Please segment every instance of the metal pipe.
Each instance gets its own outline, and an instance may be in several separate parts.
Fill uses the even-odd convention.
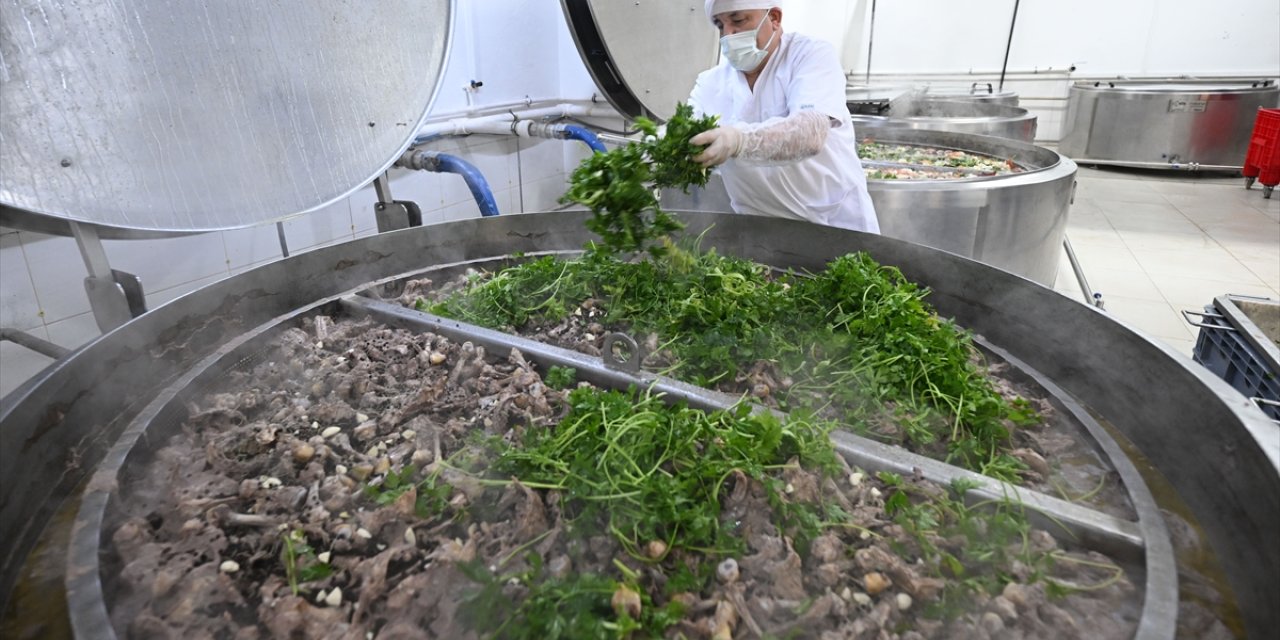
[[[569,99],[553,97],[535,98],[526,97],[526,99],[485,105],[471,108],[431,115],[425,123],[431,123],[460,118],[471,118],[506,113],[514,109],[531,109],[538,105],[579,104],[595,104],[593,99]]]
[[[277,222],[276,226],[280,248],[281,248],[282,257],[287,259],[290,255],[283,222]]]
[[[1236,165],[1207,165],[1194,162],[1185,163],[1179,162],[1159,162],[1125,161],[1079,158],[1071,158],[1078,164],[1085,164],[1139,168],[1170,169],[1190,171],[1213,171],[1234,172],[1241,171],[1243,167]]]
[[[1015,0],[1012,15],[1003,63],[1001,68],[999,84],[999,90],[1003,90],[1011,49],[1012,40],[1014,35],[1020,0]]]
[[[0,341],[9,341],[41,354],[58,360],[71,352],[69,349],[20,330],[8,328],[0,328]]]
[[[947,73],[920,71],[910,71],[894,72],[881,74],[884,78],[907,77],[919,78],[954,79],[963,78],[967,81],[971,81],[975,78],[997,80],[1000,72],[999,68],[988,70],[970,70],[961,72]],[[1080,78],[1080,76],[1074,76],[1066,67],[1060,70],[1051,68],[1043,70],[1034,70],[1008,71],[1006,75],[1015,76],[1032,76],[1036,77],[1057,76]],[[1116,80],[1112,78],[1099,78],[1099,80]],[[846,74],[850,77],[854,74]]]
[[[1101,309],[1104,308],[1104,303],[1101,293],[1093,291],[1088,282],[1084,272],[1069,240],[1069,237],[1064,236],[1063,245],[1068,257],[1069,262],[1077,279],[1078,283],[1085,298],[1086,304],[1090,304],[1096,306]]]
[[[452,173],[462,176],[474,198],[482,216],[487,217],[498,216],[500,213],[490,188],[482,173],[472,164],[456,156],[427,150],[411,150],[406,152],[396,164],[409,169],[446,173]]]
[[[620,145],[626,145],[637,141],[638,139],[619,135],[604,133],[595,134],[599,140],[613,144]]]
[[[475,134],[479,133],[501,135],[521,135],[521,131],[514,130],[513,126],[525,120],[571,116],[578,117],[621,117],[618,113],[610,108],[577,105],[569,103],[563,103],[555,106],[521,111],[514,111],[477,118],[463,118],[430,124],[420,128],[417,140],[427,141],[435,137]]]
[[[876,0],[872,0],[871,5],[871,10],[869,22],[867,63],[865,80],[866,84],[870,84],[872,64],[872,57],[874,41],[874,34],[876,7]]]

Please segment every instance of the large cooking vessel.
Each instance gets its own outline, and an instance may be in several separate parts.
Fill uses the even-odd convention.
[[[919,87],[911,86],[869,85],[852,83],[846,84],[846,103],[852,114],[865,115],[885,115],[894,100],[912,97],[919,100],[961,102],[973,102],[1017,107],[1019,103],[1018,93],[1010,90],[998,89],[991,83],[980,83],[974,82],[969,87],[948,85]]]
[[[1273,108],[1280,104],[1280,87],[1272,80],[1218,81],[1176,79],[1135,81],[1077,82],[1070,89],[1064,134],[1059,147],[1062,153],[1084,163],[1170,169],[1239,169],[1243,164],[1258,108]]]
[[[868,187],[884,235],[963,255],[1052,287],[1056,275],[1077,171],[1076,164],[1051,150],[1007,139],[950,132],[891,127],[867,129],[855,124],[859,141],[938,147],[968,151],[1010,160],[1028,170],[1019,174],[951,180],[868,180]],[[663,206],[703,211],[732,211],[722,179],[714,175],[706,187],[688,194],[675,190],[663,193]]]
[[[888,127],[922,129],[992,136],[1011,139],[1029,143],[1034,141],[1037,128],[1037,117],[1025,109],[1018,107],[986,102],[945,100],[939,100],[916,96],[896,98],[884,113],[877,115],[853,115],[855,126],[863,129]]]
[[[1250,632],[1259,636],[1280,624],[1280,611],[1271,605],[1280,555],[1272,537],[1280,525],[1280,458],[1275,427],[1225,383],[1164,346],[1148,340],[1103,313],[1020,278],[952,254],[888,238],[772,218],[690,213],[683,217],[706,248],[795,269],[820,269],[828,259],[860,249],[933,290],[931,301],[943,315],[950,316],[1045,375],[1133,443],[1170,480],[1200,520],[1231,581]],[[78,495],[84,480],[125,426],[159,407],[161,392],[177,382],[195,384],[192,372],[250,342],[259,328],[297,310],[323,304],[368,285],[432,266],[490,260],[514,254],[573,250],[589,239],[583,212],[558,212],[471,220],[383,234],[294,256],[219,282],[155,310],[102,337],[33,378],[0,403],[0,477],[6,490],[0,509],[0,551],[4,561],[0,595],[10,598],[16,574],[39,538],[56,538],[44,529],[61,503]],[[1139,633],[1139,637],[1169,637],[1171,609],[1158,608],[1143,615],[1159,633]],[[92,579],[73,561],[68,578],[76,586]],[[87,487],[95,500],[111,495],[112,485],[99,483]],[[1147,569],[1168,575],[1170,567],[1149,564]],[[44,549],[46,556],[59,557],[55,544]]]
[[[922,91],[923,97],[928,100],[972,102],[991,104],[996,104],[1014,107],[1019,105],[1018,93],[1011,90],[997,88],[993,83],[983,83],[975,82],[967,87],[947,85],[925,87]]]

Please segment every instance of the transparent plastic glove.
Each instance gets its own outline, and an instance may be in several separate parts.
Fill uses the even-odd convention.
[[[829,117],[817,111],[804,110],[787,117],[772,118],[761,123],[746,124],[742,123],[716,128],[693,137],[690,143],[710,146],[693,159],[706,167],[716,166],[734,157],[751,164],[785,164],[817,155],[822,149],[832,123]]]
[[[734,126],[724,126],[705,131],[691,138],[689,143],[697,145],[710,145],[699,154],[692,159],[707,168],[722,164],[731,158],[737,156],[742,148],[743,138],[741,131]]]
[[[761,123],[735,125],[742,131],[742,144],[737,156],[741,161],[753,164],[785,164],[814,156],[821,152],[833,123],[829,116],[814,110],[803,110],[783,118],[772,118]]]

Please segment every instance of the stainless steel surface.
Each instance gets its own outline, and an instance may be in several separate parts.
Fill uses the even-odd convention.
[[[1037,117],[1025,109],[1001,104],[969,101],[937,100],[926,97],[910,100],[899,100],[894,102],[881,118],[853,115],[855,127],[862,129],[888,127],[920,129],[992,136],[1030,143],[1034,141],[1037,128]]]
[[[1027,281],[955,255],[887,238],[779,219],[684,213],[690,235],[705,232],[701,245],[723,253],[799,269],[820,269],[829,259],[860,249],[933,290],[929,301],[940,311],[1036,368],[1123,434],[1169,479],[1199,519],[1230,580],[1250,633],[1261,638],[1280,626],[1280,609],[1272,605],[1280,556],[1273,534],[1280,529],[1280,432],[1250,403],[1213,375],[1103,313]],[[378,235],[294,256],[216,283],[147,314],[102,337],[43,372],[0,401],[0,483],[8,489],[0,499],[0,594],[10,595],[15,573],[52,513],[102,459],[106,446],[163,388],[209,356],[278,316],[426,266],[458,263],[512,254],[577,250],[590,236],[584,229],[585,211],[475,219]]]
[[[875,85],[859,84],[850,82],[846,84],[846,100],[850,102],[860,101],[887,102],[918,90],[908,85]]]
[[[180,3],[144,0],[127,3],[34,3],[23,0],[0,0],[0,164],[3,168],[0,196],[6,226],[65,232],[66,219],[117,229],[103,237],[128,237],[128,230],[169,233],[242,227],[314,210],[348,195],[391,164],[408,145],[426,115],[443,70],[453,17],[451,0],[392,0],[370,3],[323,0],[306,4],[198,0]]]
[[[0,201],[0,227],[51,235],[72,236],[71,221],[65,218],[34,213],[6,205]],[[167,238],[186,236],[202,232],[174,230],[159,231],[95,225],[101,239],[128,240]],[[0,170],[0,176],[5,175]]]
[[[982,347],[1034,381],[1052,400],[1055,409],[1075,417],[1093,439],[1093,444],[1110,456],[1118,456],[1115,469],[1140,517],[1136,523],[1097,512],[1078,504],[992,480],[981,475],[844,432],[833,433],[833,444],[851,463],[867,471],[888,471],[906,475],[917,474],[943,484],[965,479],[975,486],[966,492],[968,502],[988,504],[1015,501],[1028,510],[1028,516],[1034,523],[1089,549],[1105,552],[1123,562],[1141,564],[1145,581],[1142,616],[1136,638],[1172,638],[1176,616],[1178,595],[1176,567],[1168,534],[1155,503],[1142,480],[1109,435],[1078,405],[1042,376],[1000,348],[984,343]],[[88,484],[70,541],[67,597],[72,625],[78,638],[115,639],[105,603],[100,556],[104,523],[119,492],[129,491],[126,467],[144,463],[155,442],[162,442],[179,426],[187,404],[230,371],[251,367],[264,352],[263,343],[304,317],[332,309],[322,301],[248,332],[198,365],[160,393],[120,437]],[[580,378],[608,388],[638,387],[706,411],[722,410],[739,404],[740,398],[631,369],[622,371],[608,360],[408,309],[399,305],[356,296],[343,296],[338,302],[345,313],[412,330],[438,333],[456,341],[469,341],[498,356],[517,348],[526,360],[545,368],[553,366],[573,366]],[[489,263],[472,263],[473,267],[486,268]],[[432,275],[447,273],[449,265]],[[623,337],[634,348],[634,339]]]
[[[1051,287],[1056,278],[1077,166],[1051,150],[1007,139],[905,128],[857,129],[858,140],[920,145],[965,150],[1011,160],[1029,170],[1021,174],[954,180],[868,180],[868,187],[883,235],[959,254],[1022,276]],[[685,194],[678,190],[663,191],[662,204],[668,208],[720,212],[731,211],[728,195],[720,176],[713,174],[706,187]]]
[[[645,116],[662,122],[674,115],[677,103],[687,101],[699,73],[715,65],[719,58],[718,35],[706,17],[703,2],[687,0],[676,1],[640,0],[621,2],[614,0],[562,0],[562,5],[572,34],[585,64],[604,95],[615,108],[628,117]]]
[[[1150,80],[1146,81],[1078,82],[1071,87],[1060,150],[1065,155],[1085,161],[1149,168],[1181,169],[1194,165],[1239,169],[1243,164],[1258,108],[1273,108],[1280,104],[1280,88],[1272,81],[1238,81]]]

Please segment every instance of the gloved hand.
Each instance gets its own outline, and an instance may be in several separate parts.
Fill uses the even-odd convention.
[[[743,137],[741,131],[732,126],[722,126],[703,132],[690,139],[690,143],[696,145],[709,145],[706,149],[692,159],[707,168],[722,164],[740,153],[743,145]]]

